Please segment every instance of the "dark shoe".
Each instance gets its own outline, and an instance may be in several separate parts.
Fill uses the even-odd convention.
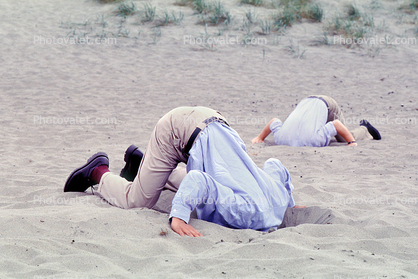
[[[126,151],[125,153],[124,160],[126,163],[125,167],[121,170],[120,176],[124,178],[129,181],[133,181],[137,175],[140,164],[143,156],[143,152],[141,152],[137,146],[133,145],[131,145]]]
[[[101,165],[105,165],[109,166],[109,160],[107,154],[103,152],[98,152],[88,159],[87,163],[81,167],[73,171],[68,178],[65,184],[64,192],[83,192],[90,187],[96,184],[90,177],[92,173],[95,168]]]
[[[364,119],[360,121],[360,126],[365,126],[370,134],[372,135],[373,139],[378,140],[382,139],[381,138],[381,136],[377,129],[372,126],[367,120]]]

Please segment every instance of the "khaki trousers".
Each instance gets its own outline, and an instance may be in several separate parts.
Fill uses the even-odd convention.
[[[217,118],[226,121],[220,113],[212,109],[204,107],[181,107],[172,110],[160,119],[153,131],[147,148],[138,170],[138,174],[132,183],[119,176],[111,173],[107,173],[102,176],[97,193],[111,204],[123,208],[130,208],[143,207],[152,208],[157,201],[162,190],[166,188],[177,191],[179,185],[186,173],[184,168],[175,169],[180,162],[187,163],[188,155],[185,148],[192,134],[197,127],[204,129],[209,122],[204,120]]]
[[[332,98],[328,96],[324,95],[314,95],[314,97],[319,97],[323,99],[328,105],[328,117],[327,122],[333,121],[336,120],[340,120],[345,126],[345,120],[343,115],[341,109],[336,101]],[[366,127],[362,126],[360,126],[355,129],[350,131],[352,134],[355,140],[366,140],[373,139],[373,138],[368,131]],[[337,135],[336,138],[338,142],[347,142],[339,135]]]

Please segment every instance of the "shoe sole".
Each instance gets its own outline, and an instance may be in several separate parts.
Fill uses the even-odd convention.
[[[132,176],[132,164],[133,160],[132,157],[135,151],[137,150],[142,154],[142,158],[143,156],[142,150],[141,152],[138,147],[134,145],[132,145],[128,147],[128,148],[125,152],[124,159],[125,163],[126,163],[124,168],[121,170],[120,175],[122,177],[129,181],[133,181],[137,174],[137,171],[134,176],[133,174]]]
[[[120,176],[125,178],[126,174],[129,164],[130,158],[132,155],[134,151],[138,149],[138,147],[134,145],[132,145],[128,147],[128,148],[125,152],[124,159],[125,163],[126,163],[124,168],[121,170],[120,175]]]
[[[128,162],[130,157],[133,153],[134,151],[138,149],[138,147],[134,145],[130,145],[132,146],[129,146],[125,153],[124,158],[124,160],[127,164]]]
[[[374,140],[381,140],[381,136],[377,129],[370,124],[367,120],[363,120],[363,123],[361,125],[366,127],[368,131],[372,136]]]

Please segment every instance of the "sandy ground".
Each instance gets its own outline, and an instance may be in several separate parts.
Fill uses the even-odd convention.
[[[119,20],[111,12],[117,7],[84,0],[1,0],[0,5],[0,119],[1,123],[0,150],[0,278],[418,278],[418,138],[417,68],[418,46],[414,44],[369,46],[349,48],[339,45],[313,46],[315,39],[322,34],[327,21],[344,7],[341,1],[321,0],[325,13],[324,23],[298,22],[282,35],[254,36],[268,39],[268,44],[246,45],[234,43],[198,45],[185,42],[185,37],[200,38],[206,36],[204,26],[196,24],[197,17],[190,8],[175,6],[172,1],[155,1],[157,12],[166,8],[184,12],[184,20],[179,24],[153,29],[152,23],[142,24],[137,17],[129,18],[121,29],[116,25]],[[97,151],[106,151],[110,158],[110,169],[118,173],[123,166],[123,153],[132,142],[145,148],[155,122],[170,109],[182,105],[203,105],[222,111],[247,144],[249,154],[260,167],[270,157],[279,158],[290,171],[295,186],[294,197],[298,204],[307,205],[307,209],[288,211],[282,229],[269,233],[247,230],[233,230],[199,220],[190,223],[203,233],[203,238],[180,237],[170,230],[166,211],[170,204],[170,195],[165,192],[158,206],[161,211],[146,209],[122,210],[109,205],[90,193],[63,193],[63,186],[69,173]],[[349,128],[355,128],[359,119],[366,118],[379,129],[383,137],[382,141],[364,141],[354,148],[334,143],[324,148],[297,148],[275,145],[270,135],[264,144],[252,145],[251,140],[272,117],[286,118],[297,102],[309,94],[326,94],[335,98],[342,107]],[[411,30],[417,26],[416,17],[396,10],[403,1],[357,1],[360,7],[374,16],[377,35],[413,37]],[[115,30],[128,37],[117,37],[117,44],[70,44],[62,41],[89,31],[92,40]],[[243,38],[245,33],[240,27],[247,7],[232,1],[226,3],[234,17],[233,25],[221,35]],[[209,27],[206,32],[215,39],[218,27]],[[260,17],[268,15],[270,9],[256,8]],[[99,26],[101,14],[108,23],[106,29]]]

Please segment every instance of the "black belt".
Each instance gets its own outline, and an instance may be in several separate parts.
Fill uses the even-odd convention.
[[[326,100],[321,97],[317,96],[310,96],[307,98],[316,98],[322,100],[326,105],[328,109],[329,107],[329,106],[327,102],[325,101]]]
[[[196,128],[190,137],[186,145],[184,152],[187,154],[188,154],[195,140],[202,130],[201,128],[197,127]],[[220,118],[213,116],[215,117],[211,117],[203,121],[204,124],[206,124],[206,126],[212,123],[213,122],[219,122],[229,126],[229,124],[224,120]]]
[[[196,138],[199,134],[201,131],[201,129],[197,127],[192,134],[187,143],[185,149],[185,153],[188,154]]]

